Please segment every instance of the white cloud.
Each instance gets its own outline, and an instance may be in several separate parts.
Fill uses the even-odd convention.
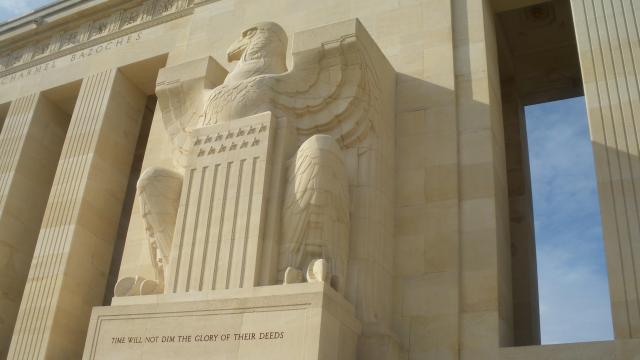
[[[610,304],[595,175],[591,145],[589,140],[584,99],[580,98],[530,107],[526,108],[528,143],[529,141],[538,265],[542,339],[543,343],[561,343],[612,339]]]

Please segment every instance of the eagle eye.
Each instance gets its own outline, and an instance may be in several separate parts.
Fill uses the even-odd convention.
[[[257,31],[257,28],[255,27],[248,29],[244,31],[243,30],[242,37],[245,38],[249,38],[253,36]]]

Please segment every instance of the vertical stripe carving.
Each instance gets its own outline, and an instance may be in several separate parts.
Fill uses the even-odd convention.
[[[17,165],[18,161],[27,133],[37,102],[38,94],[32,94],[27,96],[19,98],[12,103],[6,118],[4,128],[0,136],[0,209],[3,209],[6,201],[12,177]]]
[[[254,285],[257,262],[247,259],[258,259],[266,201],[263,192],[267,185],[267,165],[270,161],[272,129],[271,118],[265,119],[263,115],[217,125],[197,130],[194,136],[194,145],[182,191],[171,261],[171,283],[169,287],[173,292],[182,292],[245,287]]]
[[[614,326],[616,338],[640,338],[640,123],[640,80],[638,76],[640,65],[640,33],[637,16],[640,12],[640,3],[634,0],[572,0],[572,4],[588,109],[590,127],[599,186],[605,244],[608,262],[610,286],[612,293]]]

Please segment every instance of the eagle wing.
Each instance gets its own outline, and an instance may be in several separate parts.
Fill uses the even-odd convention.
[[[140,199],[142,216],[144,221],[148,239],[149,251],[151,262],[156,271],[156,280],[163,282],[164,272],[169,264],[169,260],[180,197],[183,179],[182,175],[167,169],[154,167],[146,170],[141,176],[137,184],[138,194]]]
[[[316,135],[307,140],[289,162],[287,178],[288,184],[285,195],[283,211],[283,234],[284,250],[287,255],[283,269],[289,266],[300,269],[308,259],[307,246],[322,246],[324,253],[317,256],[327,256],[333,264],[334,274],[344,276],[348,254],[349,200],[348,180],[342,154],[334,139],[326,135]]]
[[[222,83],[228,72],[212,58],[208,57],[161,69],[159,74],[155,92],[158,99],[158,105],[164,125],[174,149],[174,159],[178,165],[184,167],[185,158],[193,145],[193,139],[191,133],[191,129],[198,126],[202,121],[205,100],[211,90]]]
[[[165,128],[174,147],[175,154],[175,158],[179,160],[188,153],[192,144],[192,138],[189,129],[196,124],[200,114],[202,114],[204,91],[194,86],[190,86],[189,82],[183,82],[178,80],[170,82],[161,82],[157,84],[156,93],[158,100],[158,105],[161,112],[162,118]]]
[[[294,65],[289,72],[274,76],[269,83],[274,95],[273,100],[275,107],[294,118],[300,136],[305,139],[315,134],[327,134],[332,136],[343,149],[352,147],[363,141],[371,131],[375,131],[374,124],[377,124],[379,97],[377,74],[365,49],[356,39],[355,33],[332,41],[324,42],[312,49],[293,53]]]
[[[283,207],[283,242],[286,258],[283,259],[285,263],[282,270],[289,266],[296,268],[300,268],[304,255],[303,250],[303,242],[307,235],[310,213],[308,210],[311,194],[309,190],[309,184],[315,170],[307,160],[305,164],[298,165],[296,157],[289,161],[287,169],[287,185]]]

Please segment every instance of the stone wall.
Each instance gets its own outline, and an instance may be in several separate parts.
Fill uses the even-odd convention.
[[[91,307],[102,304],[132,158],[146,97],[154,92],[158,69],[211,56],[228,69],[225,51],[248,25],[265,20],[278,22],[289,35],[290,49],[298,32],[357,17],[395,70],[395,105],[385,104],[381,151],[383,171],[373,172],[383,188],[381,221],[371,226],[375,256],[371,260],[370,304],[354,304],[363,328],[358,351],[360,359],[490,359],[563,358],[568,353],[626,357],[638,346],[635,340],[556,347],[509,347],[514,345],[514,307],[512,291],[511,245],[514,234],[507,173],[510,147],[505,148],[504,127],[515,114],[502,114],[510,105],[501,88],[494,11],[513,6],[503,1],[452,0],[218,0],[220,1],[119,3],[116,14],[127,14],[142,5],[143,13],[132,24],[98,6],[89,23],[78,13],[69,13],[64,28],[53,20],[28,34],[0,39],[1,49],[30,48],[0,69],[0,104],[12,104],[0,137],[0,149],[9,149],[25,159],[30,155],[17,145],[25,135],[13,122],[27,123],[34,107],[46,106],[43,94],[66,84],[83,82],[79,92],[58,91],[48,95],[54,105],[72,114],[51,190],[20,195],[44,209],[38,236],[23,235],[25,251],[35,248],[35,256],[12,257],[3,251],[1,259],[10,258],[18,272],[31,268],[28,280],[5,295],[3,282],[2,304],[16,301],[19,287],[26,285],[19,313],[3,306],[2,318],[18,317],[10,349],[0,341],[0,355],[9,351],[9,358],[67,358],[81,355]],[[638,35],[635,16],[640,7],[630,0],[600,2],[573,0],[573,6],[600,188],[617,339],[638,338],[640,331],[635,261],[640,235],[635,184],[640,170],[636,125],[640,92],[637,79]],[[136,197],[131,215],[118,278],[138,275],[154,278],[140,206]],[[156,107],[141,171],[156,166],[174,168],[172,145]],[[5,182],[21,170],[13,158],[7,160],[2,175]],[[22,202],[0,202],[0,222]],[[73,28],[84,29],[79,41],[62,41]],[[102,32],[92,31],[105,15],[113,22]],[[51,41],[43,54],[32,44]],[[0,244],[10,243],[9,232],[1,231]],[[14,195],[6,190],[0,200]],[[0,335],[8,335],[12,330],[3,328]]]

